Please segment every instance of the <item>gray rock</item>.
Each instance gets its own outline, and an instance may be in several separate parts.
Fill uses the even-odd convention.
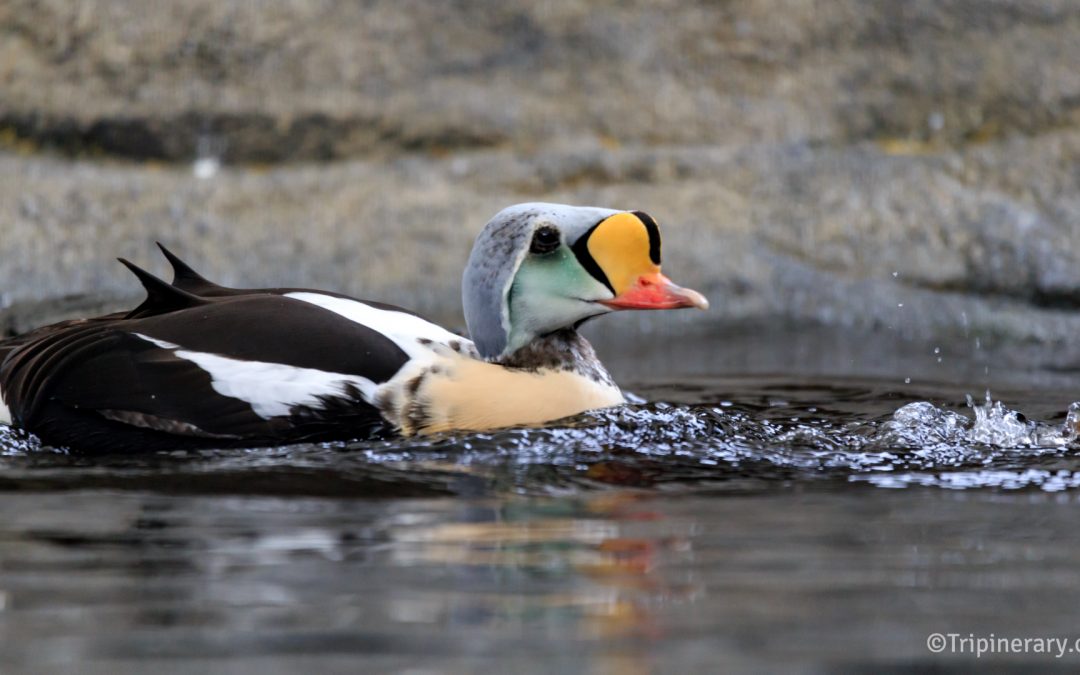
[[[582,3],[259,2],[102,0],[83,4],[15,0],[0,6],[0,216],[0,298],[8,331],[71,311],[55,300],[77,292],[112,301],[135,296],[138,286],[112,258],[121,255],[164,274],[152,242],[162,240],[212,278],[226,284],[318,286],[405,305],[460,328],[458,282],[473,236],[494,212],[511,203],[538,199],[645,209],[664,225],[666,272],[714,300],[711,312],[619,319],[652,331],[811,323],[943,345],[952,354],[991,344],[1059,370],[1080,369],[1080,90],[1080,6],[1064,0],[814,2],[769,0],[692,4],[677,2]]]
[[[77,153],[106,153],[138,158],[191,159],[208,143],[230,161],[259,162],[340,158],[405,150],[471,148],[503,144],[521,149],[598,136],[620,143],[741,144],[753,142],[843,142],[871,138],[931,139],[953,145],[1015,132],[1034,134],[1077,121],[1080,7],[1068,0],[921,0],[899,3],[892,0],[744,0],[724,3],[644,0],[599,4],[580,0],[561,3],[387,0],[369,2],[193,0],[148,3],[134,0],[71,3],[61,0],[12,0],[1,7],[0,125],[16,136]]]

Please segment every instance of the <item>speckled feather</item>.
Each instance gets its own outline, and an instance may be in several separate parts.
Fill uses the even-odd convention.
[[[614,210],[592,207],[578,207],[538,202],[515,205],[497,213],[480,232],[474,245],[463,276],[463,308],[470,333],[482,357],[491,359],[501,356],[506,347],[509,334],[507,296],[518,269],[527,254],[533,231],[544,224],[556,224],[569,242],[573,242],[602,220],[619,212]]]

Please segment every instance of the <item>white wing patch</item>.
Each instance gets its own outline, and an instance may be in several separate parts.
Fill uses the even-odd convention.
[[[358,301],[308,292],[285,293],[285,297],[313,304],[378,332],[391,340],[412,359],[431,360],[432,351],[418,342],[421,338],[444,344],[454,341],[471,346],[471,342],[437,325],[415,316],[402,312],[379,309]]]
[[[175,356],[192,362],[211,376],[211,386],[218,394],[247,402],[256,414],[265,419],[289,415],[291,408],[298,405],[321,407],[320,396],[343,396],[346,385],[353,385],[359,390],[366,401],[371,402],[376,386],[372,380],[358,376],[267,362],[240,360],[209,353],[186,350],[172,343],[135,333],[138,337],[164,349],[175,350]]]
[[[179,345],[138,333],[134,333],[138,338],[151,343],[160,348],[170,350],[179,348]]]

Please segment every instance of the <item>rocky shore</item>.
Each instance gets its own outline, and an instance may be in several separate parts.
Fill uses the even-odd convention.
[[[0,7],[0,328],[13,333],[47,320],[126,302],[138,294],[133,280],[113,259],[119,255],[164,273],[152,242],[165,242],[208,276],[229,284],[321,286],[413,307],[451,325],[460,324],[458,280],[473,237],[491,214],[511,202],[550,200],[647,210],[664,225],[666,271],[714,300],[709,315],[677,317],[678,330],[720,331],[737,324],[777,322],[882,332],[960,351],[980,340],[1065,372],[1080,369],[1080,70],[1080,5],[1064,0],[787,1],[566,3],[235,1],[143,2],[114,0],[80,3],[12,0]],[[642,319],[654,331],[669,324]]]

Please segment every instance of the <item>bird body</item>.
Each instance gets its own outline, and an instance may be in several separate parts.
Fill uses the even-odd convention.
[[[576,326],[594,316],[622,308],[668,308],[707,305],[700,294],[675,286],[659,273],[659,233],[646,214],[547,204],[524,204],[499,212],[479,236],[462,281],[466,316],[474,341],[457,335],[403,309],[328,292],[303,289],[231,289],[207,281],[162,246],[175,274],[170,284],[123,260],[147,289],[147,300],[130,312],[52,324],[0,343],[0,420],[24,427],[49,444],[101,451],[238,446],[494,428],[539,423],[624,402],[622,394]]]

